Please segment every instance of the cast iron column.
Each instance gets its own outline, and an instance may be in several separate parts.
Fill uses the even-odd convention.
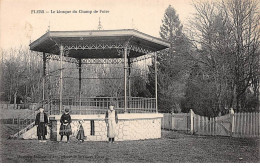
[[[128,57],[128,95],[130,100],[131,94],[131,85],[130,87],[131,84],[130,83],[131,79],[130,81],[131,68],[131,64],[130,57]]]
[[[127,44],[124,48],[124,111],[126,114],[127,110],[127,104],[128,106],[127,101]]]
[[[155,92],[156,104],[155,102],[156,106],[156,113],[158,113],[158,103],[157,88],[157,54],[155,51],[154,56],[154,63],[155,67],[154,65],[155,69]]]
[[[60,96],[59,111],[61,115],[62,111],[62,97],[63,83],[63,74],[62,76],[63,72],[62,74],[63,67],[62,64],[63,66],[62,61],[62,59],[64,48],[62,44],[60,46]]]
[[[43,83],[42,87],[43,85],[42,90],[42,100],[45,100],[45,83],[46,69],[46,56],[44,51],[43,54],[43,81],[42,85]]]
[[[82,74],[82,67],[81,69],[82,65],[82,60],[80,59],[78,59],[79,74],[79,107],[81,111],[81,86],[82,76],[81,78]]]

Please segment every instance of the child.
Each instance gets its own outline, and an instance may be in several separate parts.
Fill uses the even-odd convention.
[[[85,120],[81,120],[79,121],[78,132],[76,137],[80,142],[84,142],[85,137],[84,132],[84,130],[82,124],[84,121]]]

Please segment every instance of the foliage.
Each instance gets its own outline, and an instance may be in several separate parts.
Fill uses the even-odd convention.
[[[29,52],[26,48],[21,47],[17,49],[11,49],[7,51],[2,51],[2,62],[1,60],[2,73],[1,86],[2,84],[1,91],[5,93],[3,93],[1,100],[6,100],[15,104],[21,101],[16,101],[17,97],[18,98],[24,101],[30,100],[30,102],[33,102],[40,98],[41,84],[41,75],[42,71],[40,70],[41,62],[39,58],[34,54]]]
[[[159,110],[163,112],[180,112],[180,104],[184,97],[185,87],[187,77],[187,73],[189,73],[189,65],[190,61],[187,59],[190,55],[190,44],[188,39],[182,31],[182,26],[180,22],[177,14],[174,8],[169,5],[165,12],[160,29],[160,35],[162,39],[167,40],[170,44],[170,49],[163,53],[159,53],[157,58],[158,64],[158,98]],[[147,86],[152,94],[154,95],[154,61],[149,68],[149,73]]]
[[[201,69],[197,73],[190,75],[188,87],[186,93],[186,103],[199,114],[206,114],[209,116],[214,116],[224,109],[232,107],[239,111],[257,110],[258,104],[252,104],[250,110],[248,107],[247,95],[251,95],[250,100],[254,103],[259,100],[259,78],[257,77],[259,74],[259,15],[257,12],[257,2],[252,0],[247,1],[241,0],[228,0],[220,3],[210,2],[193,3],[196,12],[190,22],[190,30],[191,38],[197,51],[194,60],[199,65],[195,67]],[[204,79],[198,79],[198,77],[194,77],[194,75],[204,75]],[[194,86],[198,88],[198,90],[193,90]],[[204,87],[199,88],[200,84]],[[202,100],[204,104],[200,104]],[[208,113],[204,113],[206,109]],[[248,91],[251,93],[246,93]]]

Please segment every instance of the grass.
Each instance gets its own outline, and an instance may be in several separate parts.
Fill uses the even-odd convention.
[[[27,109],[6,109],[0,108],[0,119],[5,119],[16,118],[20,117],[20,118],[25,116],[26,115],[34,114],[33,113],[34,111]]]
[[[177,163],[194,162],[212,163],[219,162],[223,163],[254,162],[260,162],[259,149],[259,139],[250,138],[246,139],[225,137],[197,136],[171,131],[162,131],[162,139],[149,140],[131,141],[118,142],[115,144],[109,144],[106,142],[90,142],[78,143],[73,137],[70,144],[54,142],[49,140],[45,143],[39,143],[38,140],[11,140],[6,138],[8,131],[12,132],[12,129],[3,126],[1,127],[0,162],[27,162],[31,163],[42,162],[74,162],[83,163],[87,162],[96,163],[122,163],[169,163],[173,162]]]

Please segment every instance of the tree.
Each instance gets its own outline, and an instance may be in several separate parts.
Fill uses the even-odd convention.
[[[249,87],[253,89],[252,93],[253,93],[257,101],[259,101],[259,52],[260,23],[259,6],[259,1],[249,0],[248,1],[242,0],[228,0],[226,3],[222,2],[222,6],[229,16],[229,20],[232,25],[232,35],[234,39],[234,45],[233,49],[234,53],[234,68],[233,72],[235,97],[236,103],[232,103],[236,107],[237,111],[241,110],[245,110],[246,104],[246,92]],[[255,110],[258,108],[254,108]]]
[[[148,71],[147,66],[145,67],[138,65],[137,61],[136,67],[135,65],[133,69],[132,67],[131,78],[131,96],[136,97],[148,97],[148,98],[152,96],[150,93],[150,92],[147,87],[148,73],[147,75]],[[145,62],[144,65],[147,65]],[[153,86],[154,88],[154,85]]]
[[[180,112],[180,103],[184,96],[185,83],[187,78],[187,73],[189,73],[189,66],[188,68],[190,62],[187,60],[190,55],[190,44],[188,39],[182,31],[183,26],[181,24],[178,16],[174,8],[170,5],[165,11],[164,17],[162,20],[162,24],[160,28],[160,35],[162,39],[167,40],[170,44],[169,50],[163,53],[158,53],[158,98],[159,110],[165,112]],[[149,73],[147,86],[149,89],[151,94],[154,94],[154,61],[149,68]]]
[[[15,105],[21,101],[15,101],[19,98],[25,101],[28,96],[38,101],[39,97],[41,97],[41,84],[40,85],[41,79],[41,68],[39,64],[39,60],[36,55],[31,53],[24,47],[21,47],[16,49],[4,50],[2,53],[3,58],[2,61],[2,67],[3,79],[1,79],[2,91],[4,92],[3,99],[4,100],[14,104]]]
[[[191,87],[188,87],[186,93],[187,100],[194,108],[199,103],[200,98],[197,98],[195,93],[203,94],[205,89],[209,89],[208,93],[210,93],[209,98],[199,107],[195,108],[195,112],[203,114],[203,110],[207,110],[207,104],[212,103],[211,107],[214,116],[224,109],[232,107],[237,111],[241,110],[246,111],[247,96],[246,92],[254,87],[254,94],[250,98],[251,101],[253,96],[255,96],[256,101],[259,93],[257,89],[259,81],[256,77],[259,73],[259,15],[256,14],[257,5],[255,1],[230,0],[219,3],[206,2],[196,3],[193,4],[196,11],[190,25],[191,33],[190,33],[197,51],[197,55],[194,60],[200,67],[201,71],[206,77],[198,82],[198,80],[193,78],[190,76],[189,86],[193,86],[195,84],[204,84],[203,88],[195,92]],[[189,99],[193,97],[193,101]]]
[[[101,90],[102,95],[107,96],[112,96],[119,97],[123,96],[124,87],[123,86],[123,68],[121,64],[110,66],[112,65],[107,65],[105,64],[100,66],[100,70],[98,73],[98,77],[101,78],[107,78],[105,79],[101,79],[99,87]]]
[[[197,114],[212,116],[216,115],[229,103],[226,103],[230,100],[225,98],[229,92],[228,86],[230,83],[230,75],[227,71],[231,68],[230,63],[232,59],[229,59],[229,54],[231,53],[230,48],[232,44],[230,41],[232,40],[228,34],[230,31],[230,26],[228,21],[227,21],[225,13],[219,9],[215,3],[204,2],[202,3],[195,3],[194,5],[196,12],[193,17],[191,21],[191,31],[193,35],[193,40],[195,44],[197,52],[194,59],[195,65],[193,70],[196,69],[189,77],[189,81],[186,93],[186,101],[193,109]],[[200,75],[199,79],[193,75],[195,75]],[[193,89],[194,85],[198,89],[196,90]],[[196,71],[198,71],[197,73],[193,73]]]

